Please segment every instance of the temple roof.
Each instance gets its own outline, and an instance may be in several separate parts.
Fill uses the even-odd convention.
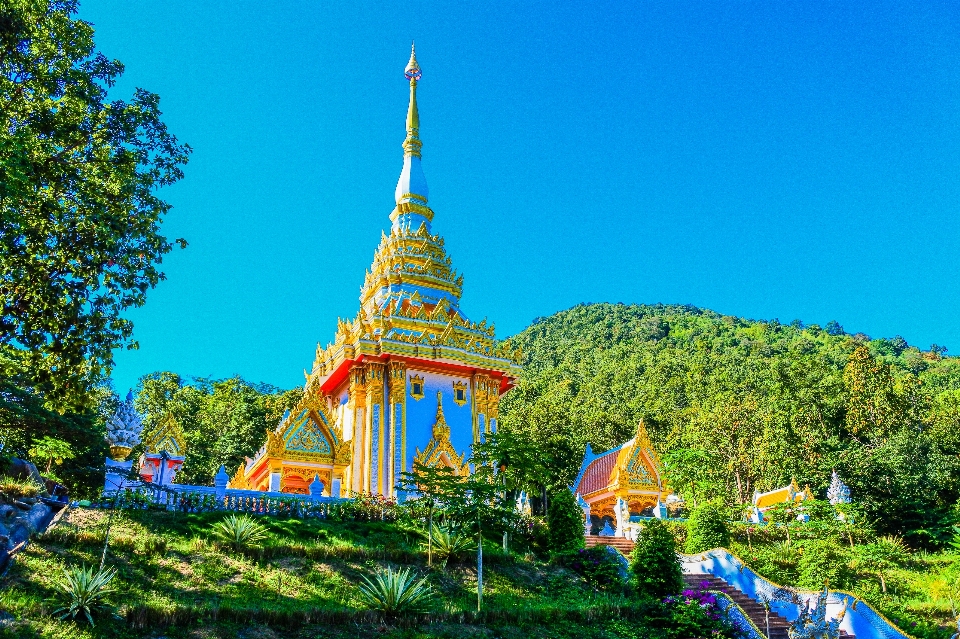
[[[574,493],[585,496],[608,490],[626,493],[631,492],[661,492],[667,489],[661,477],[660,461],[649,440],[644,424],[641,419],[635,437],[620,446],[600,454],[594,454],[588,444],[580,472],[574,484]]]

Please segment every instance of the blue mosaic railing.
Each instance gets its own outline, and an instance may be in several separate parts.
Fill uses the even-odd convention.
[[[792,622],[798,618],[802,609],[807,605],[812,609],[816,608],[817,599],[821,592],[800,590],[777,585],[756,574],[738,558],[725,549],[717,549],[695,555],[681,555],[685,574],[710,574],[722,579],[748,596],[758,601],[763,598],[770,602],[770,609]],[[913,639],[851,592],[831,591],[826,601],[828,618],[836,618],[842,610],[846,609],[840,628],[858,639]]]

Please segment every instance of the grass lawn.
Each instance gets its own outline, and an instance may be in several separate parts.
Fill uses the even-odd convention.
[[[661,607],[636,600],[627,594],[596,592],[573,573],[531,556],[507,555],[493,543],[484,550],[484,612],[477,614],[475,554],[443,567],[427,568],[426,556],[415,533],[391,523],[307,521],[261,517],[270,535],[259,549],[241,553],[219,547],[210,537],[211,525],[225,516],[218,513],[192,514],[151,511],[116,511],[106,563],[118,570],[111,599],[116,615],[102,615],[93,629],[85,622],[58,621],[50,613],[60,605],[57,588],[64,566],[99,565],[109,511],[74,509],[57,527],[40,537],[18,556],[6,577],[0,583],[0,608],[15,619],[0,622],[0,637],[86,638],[129,637],[158,638],[383,637],[665,638],[680,637]],[[360,578],[383,566],[410,566],[427,576],[438,595],[431,613],[386,619],[363,608],[357,587]]]

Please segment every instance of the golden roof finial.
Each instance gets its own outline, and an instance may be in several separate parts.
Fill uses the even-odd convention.
[[[422,76],[422,72],[416,59],[415,48],[415,43],[412,43],[410,59],[404,71],[404,75],[410,81],[410,97],[406,125],[407,135],[403,145],[405,154],[420,157],[421,142],[418,135],[419,127],[419,118],[416,97],[416,86]]]

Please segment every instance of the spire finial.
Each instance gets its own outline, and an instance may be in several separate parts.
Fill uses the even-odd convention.
[[[415,43],[411,44],[411,57],[404,71],[404,76],[410,81],[410,98],[406,123],[407,136],[403,144],[405,155],[420,157],[420,151],[422,144],[419,138],[419,118],[416,97],[416,86],[422,76],[422,72],[416,59],[415,48]]]
[[[419,135],[419,118],[416,91],[422,72],[416,58],[415,45],[412,43],[410,59],[404,70],[404,75],[410,85],[410,94],[406,125],[406,136],[402,146],[404,150],[404,163],[395,193],[395,199],[398,206],[407,205],[426,207],[428,199],[428,188],[420,165],[422,144]],[[415,232],[423,222],[427,224],[426,229],[429,233],[429,223],[433,213],[426,208],[413,216],[407,215],[405,221],[400,220],[401,211],[398,207],[396,219],[392,216],[395,231],[402,227]]]

